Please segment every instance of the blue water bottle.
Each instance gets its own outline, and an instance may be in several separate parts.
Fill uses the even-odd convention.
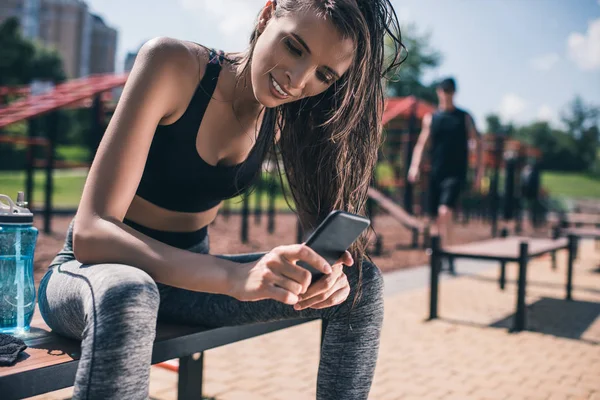
[[[38,235],[38,231],[33,225],[33,214],[26,207],[23,192],[18,192],[16,205],[8,195],[0,194],[0,333],[20,334],[29,331],[31,321],[35,306],[35,292],[33,266],[34,253]]]

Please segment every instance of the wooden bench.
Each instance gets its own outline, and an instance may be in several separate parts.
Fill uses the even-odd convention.
[[[505,281],[505,266],[507,262],[515,262],[519,264],[519,269],[517,289],[517,302],[512,331],[520,331],[526,329],[526,307],[525,303],[526,293],[527,267],[529,260],[550,253],[554,253],[558,250],[568,249],[568,263],[566,285],[566,300],[572,300],[572,280],[574,257],[576,249],[576,237],[572,235],[567,238],[551,239],[523,237],[507,237],[497,238],[461,245],[445,247],[441,246],[439,236],[432,237],[431,248],[430,309],[430,319],[438,318],[438,298],[440,266],[442,258],[462,258],[499,261],[501,266],[499,281],[501,289],[504,289]]]
[[[578,227],[583,226],[589,226],[600,227],[600,215],[596,214],[573,213],[564,214],[559,217],[559,221],[562,227],[566,228],[570,226],[574,226]]]
[[[571,235],[580,238],[592,239],[596,239],[596,240],[600,239],[600,229],[596,228],[569,228],[561,231],[563,236],[567,236]]]
[[[0,398],[4,400],[21,399],[73,386],[80,355],[80,342],[62,337],[51,332],[36,309],[31,330],[25,339],[28,348],[22,352],[14,365],[0,368]],[[203,351],[313,321],[313,319],[292,320],[213,329],[177,325],[159,324],[152,354],[152,365],[173,359],[179,359],[178,400],[202,399]]]

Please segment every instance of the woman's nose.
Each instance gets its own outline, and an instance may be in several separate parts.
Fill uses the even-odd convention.
[[[312,69],[307,66],[303,66],[299,65],[292,69],[289,69],[286,73],[288,80],[289,85],[292,90],[298,90],[303,91],[305,88],[309,80],[312,73]]]

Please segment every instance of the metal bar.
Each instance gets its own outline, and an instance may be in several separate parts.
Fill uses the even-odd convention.
[[[268,185],[268,233],[273,234],[275,230],[275,210],[276,188],[276,181],[273,173],[269,176]]]
[[[500,272],[499,285],[501,290],[505,290],[506,276],[506,262],[504,261],[500,261]],[[502,238],[506,238],[508,235],[508,230],[505,226],[501,231],[501,234],[500,234]]]
[[[47,116],[46,125],[47,137],[49,141],[49,145],[47,149],[48,153],[46,168],[45,202],[44,215],[44,232],[47,234],[51,233],[52,198],[53,190],[53,173],[55,157],[55,148],[58,137],[58,119],[59,115],[56,110]]]
[[[568,262],[567,275],[566,296],[566,300],[572,300],[572,281],[574,261],[577,248],[577,238],[573,235],[569,235],[568,238],[569,242],[568,251]]]
[[[254,212],[255,220],[255,225],[260,225],[262,218],[263,211],[262,206],[263,191],[265,181],[263,176],[261,175],[260,179],[258,180],[255,192],[255,208]]]
[[[439,267],[441,259],[441,251],[440,253],[441,242],[440,237],[436,235],[431,237],[430,271],[430,313],[429,320],[436,319],[438,316],[438,301],[439,279]]]
[[[427,249],[430,243],[431,238],[430,231],[431,229],[429,224],[425,226],[423,234],[423,249]]]
[[[243,243],[247,243],[248,241],[248,232],[249,226],[248,222],[249,216],[249,196],[247,195],[243,195],[242,213],[241,230],[241,242]]]
[[[560,227],[556,224],[552,229],[552,238],[556,240],[557,239],[559,238],[560,234]],[[551,257],[552,269],[555,270],[557,269],[557,262],[556,251],[552,251],[551,253]]]
[[[178,400],[195,400],[202,399],[203,373],[203,352],[191,354],[192,355],[179,358],[178,383]]]
[[[506,277],[506,262],[501,262],[500,265],[500,269],[499,286],[501,290],[504,290],[505,289]]]
[[[411,247],[414,249],[418,248],[419,231],[417,228],[413,228],[412,231],[412,243]]]
[[[519,272],[517,294],[517,304],[515,317],[513,331],[518,332],[524,330],[526,327],[526,280],[527,274],[528,252],[528,243],[523,241],[520,245],[519,268]]]

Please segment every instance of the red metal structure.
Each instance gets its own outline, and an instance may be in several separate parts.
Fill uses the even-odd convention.
[[[413,114],[418,120],[422,120],[427,113],[435,112],[436,106],[427,102],[420,100],[413,96],[409,96],[407,97],[395,97],[386,99],[382,122],[385,125],[394,119],[400,117],[409,118]]]
[[[102,93],[124,85],[127,79],[127,74],[121,75],[98,75],[85,78],[68,81],[58,85],[50,92],[38,95],[28,96],[12,103],[7,106],[0,108],[0,129],[11,124],[25,120],[63,108],[65,108],[94,97]]]
[[[0,88],[0,95],[21,95],[26,96],[0,108],[0,129],[15,123],[26,121],[30,122],[28,138],[0,135],[0,143],[28,144],[26,174],[26,194],[31,204],[33,192],[33,172],[36,167],[45,167],[46,173],[44,219],[44,232],[51,232],[50,224],[52,211],[53,171],[56,165],[55,156],[55,145],[58,135],[58,120],[56,110],[67,108],[82,107],[91,107],[94,122],[92,132],[93,137],[102,136],[104,114],[102,104],[111,89],[123,86],[127,79],[127,74],[121,75],[97,75],[85,78],[68,81],[58,85],[46,93],[35,95],[31,95],[30,87]],[[41,162],[33,159],[31,149],[34,144],[46,148],[46,162]],[[46,137],[35,137],[35,129],[32,124],[37,118],[44,116]]]

